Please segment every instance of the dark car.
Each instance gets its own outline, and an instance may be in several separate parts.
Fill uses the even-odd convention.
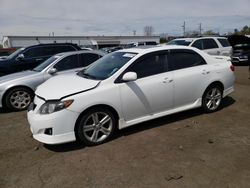
[[[250,58],[250,38],[245,36],[237,35],[233,35],[228,38],[229,41],[233,47],[232,62],[235,65],[249,65],[250,61],[249,56]]]
[[[0,76],[3,76],[8,74],[25,70],[29,70],[32,69],[53,55],[63,52],[74,51],[81,50],[80,47],[75,44],[67,43],[54,43],[50,44],[41,44],[27,47],[19,49],[10,55],[3,59],[0,59]]]

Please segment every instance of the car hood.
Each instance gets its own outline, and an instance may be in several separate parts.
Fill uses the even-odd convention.
[[[39,73],[35,71],[27,70],[29,71],[24,71],[16,73],[10,74],[0,77],[0,84],[4,84],[10,82],[18,80],[19,82],[19,80],[28,79],[32,77],[37,74]]]
[[[35,93],[37,95],[42,98],[46,100],[57,100],[73,95],[93,89],[99,85],[100,81],[98,80],[94,80],[88,79],[81,77],[74,73],[75,74],[68,74],[56,76],[48,80],[39,86],[38,87]]]

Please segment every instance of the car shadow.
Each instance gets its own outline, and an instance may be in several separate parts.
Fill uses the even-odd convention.
[[[6,108],[0,108],[0,114],[2,113],[5,114],[3,113],[8,113],[12,112],[12,111]]]
[[[203,110],[200,108],[195,108],[197,109],[193,109],[162,117],[152,120],[137,124],[127,128],[120,130],[118,130],[111,140],[114,140],[120,137],[126,136],[147,130],[152,129],[157,127],[166,126],[171,123],[178,121],[187,119],[204,114]],[[58,152],[67,152],[75,150],[83,149],[86,147],[83,143],[77,142],[73,142],[69,143],[56,145],[50,145],[44,144],[45,148],[51,151]],[[236,102],[232,97],[228,96],[223,101],[221,108],[226,108],[230,106]]]
[[[54,145],[43,144],[43,146],[47,149],[51,151],[58,152],[67,152],[71,151],[78,150],[82,149],[86,147],[83,143],[77,142],[71,142],[69,143]]]

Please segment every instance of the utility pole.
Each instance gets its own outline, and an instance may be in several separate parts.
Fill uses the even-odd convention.
[[[185,38],[186,32],[186,27],[185,20],[183,26],[182,24],[183,31],[183,35]]]
[[[136,36],[136,30],[133,30],[133,35]]]
[[[199,26],[199,31],[201,37],[202,35],[202,23],[200,23]]]

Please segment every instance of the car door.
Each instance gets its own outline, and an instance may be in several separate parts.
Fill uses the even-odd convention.
[[[120,89],[122,105],[122,110],[124,115],[125,121],[133,120],[138,118],[155,114],[173,108],[173,86],[172,73],[167,71],[167,53],[152,53],[152,54],[144,56],[138,60],[133,63],[124,73],[129,72],[137,72],[137,80],[130,82],[125,82],[120,84]]]
[[[22,54],[24,55],[24,59],[22,60],[24,68],[24,70],[32,69],[33,68],[37,66],[50,57],[51,55],[48,54],[49,47],[33,47],[28,49]]]
[[[75,72],[79,70],[80,70],[79,63],[78,55],[76,53],[75,55],[71,55],[64,57],[60,60],[54,65],[48,69],[48,72],[51,68],[55,68],[57,71],[56,73],[52,74],[50,74],[46,72],[44,75],[44,80],[46,80],[54,76],[67,73]]]
[[[169,56],[169,60],[170,70],[172,70],[174,83],[174,104],[175,108],[181,107],[187,105],[194,103],[198,99],[202,97],[203,93],[208,81],[211,74],[210,71],[210,67],[200,55],[193,51],[189,50],[175,49],[176,50],[171,50]]]
[[[38,51],[38,48],[36,47],[33,47],[29,48],[23,51],[22,56],[23,54],[23,58],[16,58],[13,64],[12,69],[16,71],[19,71],[31,69],[35,67],[34,65],[36,52]],[[21,55],[20,53],[19,55]]]
[[[211,55],[220,55],[220,50],[218,45],[215,40],[211,38],[206,38],[208,39],[199,39],[194,42],[194,43],[190,46],[195,47],[199,49],[202,50]]]

